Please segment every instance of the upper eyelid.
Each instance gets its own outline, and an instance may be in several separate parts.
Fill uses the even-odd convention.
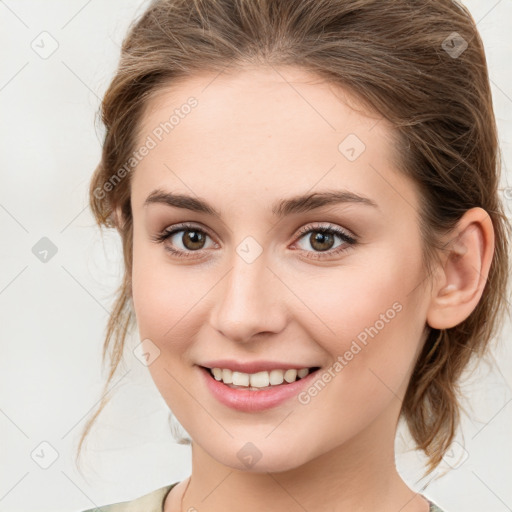
[[[334,224],[330,222],[326,222],[326,223],[315,226],[316,225],[307,224],[299,229],[297,234],[301,236],[309,232],[314,231],[328,231],[326,232],[332,231],[336,232],[340,231],[346,236],[354,239],[359,238],[353,232],[343,227]]]

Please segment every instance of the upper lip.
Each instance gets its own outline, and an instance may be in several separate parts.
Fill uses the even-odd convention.
[[[319,365],[300,364],[286,362],[272,361],[267,360],[261,361],[249,361],[245,362],[226,359],[216,360],[203,362],[200,366],[206,367],[211,369],[214,368],[228,369],[235,371],[246,373],[256,373],[262,371],[269,371],[275,369],[297,369],[319,367]]]

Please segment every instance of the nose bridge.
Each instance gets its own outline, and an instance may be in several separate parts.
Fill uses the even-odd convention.
[[[278,280],[267,266],[268,262],[263,252],[253,260],[243,253],[244,245],[242,242],[233,257],[231,269],[225,278],[223,284],[217,287],[217,298],[211,320],[213,326],[226,337],[235,341],[244,341],[259,333],[278,332],[284,328],[285,316],[285,309],[280,299],[280,295],[276,287]]]

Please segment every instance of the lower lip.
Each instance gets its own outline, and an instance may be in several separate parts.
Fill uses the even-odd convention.
[[[318,370],[292,383],[284,384],[264,390],[253,391],[241,389],[232,388],[228,386],[221,381],[217,381],[211,374],[209,370],[199,367],[205,379],[208,388],[216,399],[223,404],[236,410],[248,412],[256,412],[265,410],[279,405],[299,393],[301,389],[308,385],[317,374]]]

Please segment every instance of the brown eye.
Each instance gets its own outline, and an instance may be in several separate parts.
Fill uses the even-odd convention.
[[[299,233],[299,241],[297,242],[300,248],[304,250],[309,258],[319,258],[325,257],[337,255],[356,245],[357,239],[335,225],[327,224],[329,225],[311,226],[307,226],[301,229]],[[337,239],[342,242],[335,245]],[[313,250],[308,249],[307,245],[313,249]]]
[[[313,248],[319,251],[323,251],[328,250],[333,247],[334,241],[334,237],[332,234],[323,232],[313,232],[309,238],[309,242]]]
[[[166,251],[177,257],[198,257],[203,249],[206,249],[205,245],[208,238],[212,238],[204,231],[194,225],[182,224],[177,226],[171,227],[158,234],[151,237],[153,241],[163,244]],[[198,255],[193,254],[198,252]]]
[[[184,247],[190,250],[197,250],[202,249],[205,243],[206,238],[204,233],[200,231],[196,230],[182,230],[185,234],[181,237],[181,241]]]

